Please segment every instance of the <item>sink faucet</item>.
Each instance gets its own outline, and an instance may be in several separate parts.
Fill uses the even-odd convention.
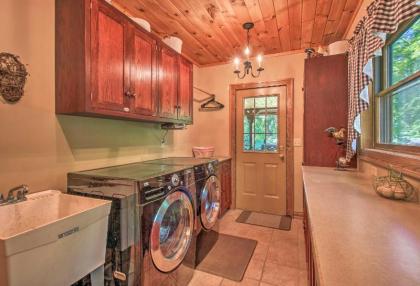
[[[26,195],[29,191],[29,187],[26,185],[20,185],[9,190],[8,194],[6,199],[5,200],[2,194],[0,194],[0,205],[10,204],[19,202],[27,200]],[[16,197],[15,195],[16,192]]]

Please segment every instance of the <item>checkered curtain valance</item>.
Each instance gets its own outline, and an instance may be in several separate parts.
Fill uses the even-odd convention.
[[[375,0],[367,7],[367,15],[363,17],[356,27],[353,36],[349,42],[350,44],[348,62],[348,72],[349,78],[348,82],[349,98],[348,127],[348,134],[346,158],[349,162],[356,152],[356,141],[361,131],[360,113],[368,108],[369,102],[368,86],[373,76],[373,68],[372,59],[376,56],[381,54],[381,48],[385,45],[386,35],[397,31],[399,24],[420,14],[420,1],[414,0]]]

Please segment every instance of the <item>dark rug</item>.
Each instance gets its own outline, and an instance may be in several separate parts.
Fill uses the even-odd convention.
[[[236,222],[267,227],[272,228],[288,231],[291,229],[291,225],[292,219],[290,216],[284,216],[268,214],[261,213],[248,211],[243,211],[236,220]]]
[[[216,243],[206,256],[199,264],[196,269],[223,277],[231,280],[238,281],[242,280],[250,260],[257,244],[257,241],[248,239],[224,234],[220,234]]]

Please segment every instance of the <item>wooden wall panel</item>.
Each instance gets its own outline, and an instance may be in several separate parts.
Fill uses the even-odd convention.
[[[246,22],[254,22],[255,27],[251,32],[251,45],[255,54],[259,53],[270,54],[326,45],[343,38],[346,30],[351,24],[352,17],[363,0],[168,0],[164,1],[154,0],[113,0],[113,4],[128,14],[148,20],[151,24],[153,32],[162,37],[171,35],[180,37],[184,42],[183,54],[197,65],[205,65],[231,61],[233,57],[241,54],[245,44],[246,34],[241,25]]]

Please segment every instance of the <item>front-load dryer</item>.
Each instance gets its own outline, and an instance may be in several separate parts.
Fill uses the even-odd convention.
[[[180,286],[187,285],[192,278],[195,259],[196,236],[194,234],[195,213],[194,212],[196,199],[193,169],[175,173],[163,178],[160,186],[156,187],[146,181],[139,191],[140,195],[139,197],[143,212],[142,219],[142,244],[143,284],[148,286],[161,285],[169,286],[173,285]]]
[[[197,200],[196,217],[196,231],[195,231],[197,239],[196,246],[196,265],[202,261],[217,241],[218,237],[218,218],[220,210],[220,199],[221,195],[220,184],[217,174],[218,162],[216,159],[184,157],[169,157],[171,158],[166,158],[148,161],[144,162],[147,164],[186,166],[193,166],[196,185]]]

